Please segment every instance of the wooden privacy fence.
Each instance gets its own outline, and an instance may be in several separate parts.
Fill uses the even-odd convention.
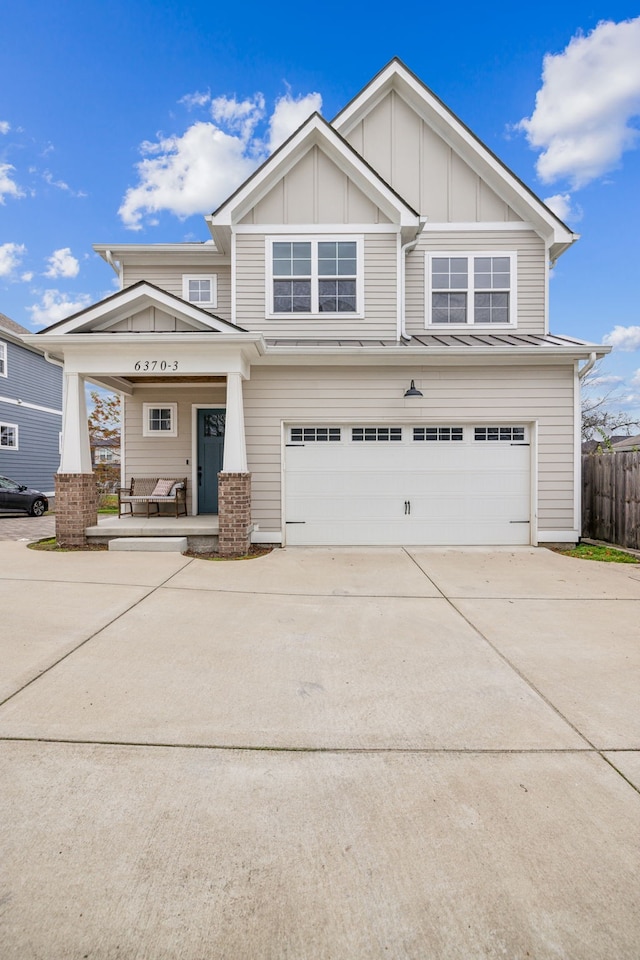
[[[640,549],[640,452],[619,452],[615,453],[582,455],[582,499],[583,537],[594,539],[635,549]]]

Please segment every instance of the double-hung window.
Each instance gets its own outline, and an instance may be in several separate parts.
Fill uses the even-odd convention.
[[[7,377],[7,346],[5,342],[0,342],[0,376]]]
[[[267,247],[267,255],[270,266],[270,279],[269,302],[271,315],[286,315],[295,314],[308,315],[341,314],[362,315],[362,286],[361,241],[356,237],[332,239],[317,238],[309,239],[269,239]]]
[[[426,272],[427,282],[427,326],[433,327],[454,326],[516,326],[516,254],[488,252],[476,253],[452,253],[427,254]]]

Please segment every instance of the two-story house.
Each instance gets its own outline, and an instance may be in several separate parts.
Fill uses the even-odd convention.
[[[80,487],[91,522],[91,464],[85,425],[84,378],[120,392],[124,396],[123,475],[189,477],[188,511],[218,518],[221,550],[234,553],[249,540],[295,545],[458,544],[529,544],[576,541],[580,527],[579,374],[608,348],[548,332],[549,267],[578,238],[402,63],[394,59],[329,123],[315,113],[206,220],[212,237],[206,243],[98,245],[94,247],[119,274],[121,291],[40,333],[36,340],[65,362],[65,421],[60,482],[75,498]]]
[[[27,344],[23,338],[31,332],[5,315],[0,313],[0,474],[52,496],[54,489],[54,476],[60,464],[60,436],[62,428],[62,389],[63,373],[61,365],[49,363],[45,358],[44,351],[32,343]]]

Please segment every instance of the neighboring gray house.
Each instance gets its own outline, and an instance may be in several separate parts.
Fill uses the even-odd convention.
[[[54,475],[60,463],[60,438],[62,427],[62,394],[63,372],[61,367],[46,360],[43,351],[31,344],[27,345],[22,338],[29,330],[0,313],[0,474],[51,495],[54,491]]]
[[[83,392],[87,380],[119,392],[123,399],[122,470],[124,477],[187,478],[188,513],[218,518],[221,543],[236,551],[246,539],[292,545],[461,544],[530,544],[577,541],[580,533],[580,378],[609,348],[549,332],[549,268],[578,238],[401,61],[393,60],[329,123],[315,113],[206,220],[211,237],[206,243],[98,244],[94,249],[117,271],[120,291],[30,338],[65,361],[65,422],[59,488],[66,484],[70,526],[82,501],[86,528],[95,522],[92,468]]]

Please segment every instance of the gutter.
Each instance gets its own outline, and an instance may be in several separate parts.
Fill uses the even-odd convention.
[[[596,352],[591,352],[588,360],[583,367],[578,370],[578,378],[581,379],[592,369],[596,362],[597,358]]]

